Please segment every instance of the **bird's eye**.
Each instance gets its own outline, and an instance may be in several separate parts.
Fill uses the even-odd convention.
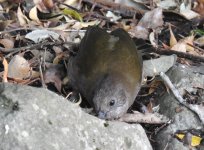
[[[109,103],[110,106],[113,106],[115,104],[115,100],[111,100]]]

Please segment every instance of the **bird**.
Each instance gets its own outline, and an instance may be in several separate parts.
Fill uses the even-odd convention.
[[[142,58],[138,53],[136,45],[132,39],[127,32],[123,28],[119,28],[109,33],[104,29],[97,26],[88,27],[88,28],[79,46],[79,49],[76,55],[70,58],[68,62],[68,75],[69,81],[72,87],[81,94],[85,97],[85,98],[94,109],[96,113],[99,118],[104,119],[110,120],[119,118],[126,113],[128,109],[133,103],[139,91],[141,86],[142,76]]]

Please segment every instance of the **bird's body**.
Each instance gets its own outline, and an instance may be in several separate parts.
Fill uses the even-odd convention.
[[[69,64],[68,73],[72,86],[80,92],[88,101],[94,108],[99,115],[100,118],[106,118],[108,119],[117,118],[124,114],[134,101],[137,94],[139,90],[141,85],[142,73],[142,63],[140,58],[137,52],[136,46],[128,34],[123,29],[118,29],[114,31],[109,34],[104,30],[97,27],[90,27],[87,31],[84,38],[83,38],[79,48],[79,51],[75,57],[71,58]]]

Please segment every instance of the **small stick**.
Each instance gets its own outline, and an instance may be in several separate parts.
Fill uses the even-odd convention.
[[[42,84],[42,86],[43,88],[47,88],[45,83],[44,80],[42,69],[42,58],[41,56],[40,61],[39,68],[40,76]]]
[[[169,122],[169,119],[167,117],[157,113],[146,113],[144,114],[137,111],[133,111],[135,112],[132,114],[128,113],[124,114],[120,119],[119,117],[119,121],[134,123],[141,123],[156,124],[161,124]]]
[[[41,47],[43,46],[54,45],[69,44],[74,45],[77,43],[71,42],[67,42],[56,41],[52,42],[46,42],[34,44],[22,47],[16,48],[7,49],[3,48],[0,47],[0,51],[4,52],[9,54],[4,57],[7,58],[16,53],[22,50],[26,50],[29,49],[29,50]],[[11,52],[10,54],[9,52]]]
[[[181,52],[173,50],[159,49],[155,50],[157,49],[153,50],[153,52],[159,54],[163,54],[167,55],[176,54],[178,57],[190,59],[190,60],[200,62],[204,62],[204,57],[200,56],[193,55],[188,53]]]

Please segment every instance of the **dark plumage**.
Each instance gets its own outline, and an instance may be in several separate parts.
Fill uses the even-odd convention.
[[[122,29],[118,29],[114,31],[109,34],[104,30],[98,27],[89,27],[79,47],[79,51],[75,57],[71,57],[69,61],[68,70],[68,75],[70,79],[71,85],[83,95],[94,108],[96,112],[100,118],[109,119],[117,118],[123,115],[133,103],[139,90],[141,85],[142,73],[142,62],[139,55],[138,55],[136,46],[130,37],[127,32]]]

